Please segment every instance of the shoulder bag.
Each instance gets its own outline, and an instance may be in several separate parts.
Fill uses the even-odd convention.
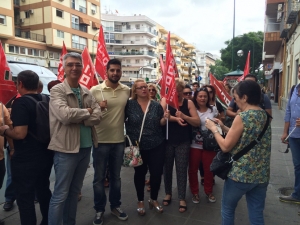
[[[129,145],[127,148],[126,146],[124,152],[123,165],[125,167],[135,167],[139,166],[143,164],[143,161],[140,152],[139,148],[139,144],[141,139],[143,128],[147,112],[151,101],[150,100],[145,111],[141,127],[139,139],[135,146],[134,147],[128,135],[126,135],[127,140],[128,139]]]
[[[210,166],[210,171],[222,179],[226,179],[228,174],[232,167],[233,162],[236,161],[245,154],[253,148],[256,144],[260,142],[263,136],[269,125],[270,121],[270,117],[268,113],[266,111],[267,117],[267,119],[264,127],[257,139],[254,140],[245,147],[243,149],[233,156],[228,152],[225,153],[221,151],[220,150],[214,158]]]

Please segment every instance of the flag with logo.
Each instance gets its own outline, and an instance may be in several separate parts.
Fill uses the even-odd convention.
[[[223,103],[228,106],[229,106],[230,102],[232,98],[227,92],[225,89],[225,87],[216,79],[212,73],[210,73],[210,84],[215,87],[216,91],[216,95],[222,103]]]
[[[109,55],[106,49],[106,46],[104,38],[103,28],[101,25],[100,28],[98,39],[97,50],[95,65],[95,68],[96,72],[100,75],[103,80],[107,79],[106,71],[106,67],[108,62],[110,59]]]
[[[83,68],[81,77],[80,78],[79,82],[82,86],[83,85],[89,89],[94,86],[99,84],[96,75],[97,77],[96,72],[94,66],[87,48],[85,47],[82,53]]]
[[[176,68],[176,63],[173,55],[170,43],[170,33],[169,31],[168,35],[166,51],[166,63],[164,71],[164,73],[162,73],[161,88],[161,97],[165,97],[166,99],[167,104],[171,106],[176,109],[179,109],[178,104],[178,99],[176,87],[175,78],[175,74],[174,65]]]
[[[67,50],[64,42],[63,41],[63,45],[60,57],[60,61],[58,67],[57,79],[61,81],[62,83],[64,79],[64,73],[63,62],[63,58],[66,53],[67,55]]]
[[[242,76],[237,79],[238,82],[243,81],[248,74],[249,74],[250,68],[250,51],[249,51],[247,56],[246,63],[244,68],[244,72]]]

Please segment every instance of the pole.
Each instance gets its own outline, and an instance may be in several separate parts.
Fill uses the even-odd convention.
[[[253,60],[253,68],[252,66],[253,70],[253,75],[255,73],[255,69],[254,60],[254,39],[253,41],[253,53],[252,51],[253,57],[252,56]]]
[[[93,59],[92,60],[94,64],[95,62],[94,63],[95,59],[94,48],[94,39],[97,34],[99,34],[99,30],[98,33],[97,31],[93,37],[92,42],[92,47]]]
[[[233,37],[231,42],[232,48],[232,64],[231,68],[232,66],[231,70],[233,71],[233,63],[234,59],[233,61],[234,55],[234,50],[233,46],[234,44],[235,30],[235,0],[234,0],[234,4],[233,19]]]

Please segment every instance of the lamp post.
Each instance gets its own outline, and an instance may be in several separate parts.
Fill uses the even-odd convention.
[[[99,30],[98,33],[97,31],[93,37],[92,42],[92,50],[93,56],[92,60],[95,64],[94,60],[95,62],[95,57],[94,50],[95,46],[94,45],[94,39],[97,34],[99,34]]]

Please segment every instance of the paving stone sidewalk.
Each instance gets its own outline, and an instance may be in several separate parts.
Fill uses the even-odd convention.
[[[217,178],[214,188],[214,193],[217,199],[217,203],[208,203],[201,185],[200,194],[201,203],[197,204],[193,204],[191,200],[192,196],[187,185],[187,204],[188,210],[184,213],[178,213],[179,202],[177,198],[176,179],[174,175],[173,184],[173,200],[169,207],[164,207],[164,214],[159,214],[154,211],[149,210],[146,204],[146,215],[142,217],[136,213],[137,201],[133,180],[133,168],[122,168],[121,174],[122,182],[122,208],[129,216],[128,221],[120,221],[110,213],[109,206],[106,207],[106,211],[104,217],[104,225],[178,225],[188,225],[201,224],[206,225],[213,224],[217,225],[221,224],[221,215],[220,215],[223,181]],[[266,225],[300,225],[300,217],[298,213],[300,209],[299,205],[279,202],[278,198],[280,194],[278,190],[283,187],[292,187],[294,182],[294,176],[292,162],[291,153],[280,153],[285,151],[286,145],[282,144],[280,139],[283,128],[283,121],[284,111],[278,109],[277,105],[272,102],[273,111],[272,132],[271,176],[270,183],[268,187],[264,216]],[[77,218],[77,225],[92,225],[95,212],[93,208],[93,190],[92,186],[93,176],[93,165],[87,171],[82,190],[82,200],[78,203]],[[237,207],[235,225],[249,225],[248,216],[245,198],[242,198]],[[11,212],[0,211],[0,218],[5,218],[5,225],[20,225],[19,216],[16,206]],[[164,194],[164,184],[162,183],[158,200],[162,201]],[[35,205],[39,223],[41,216],[39,210],[38,204]],[[149,196],[145,189],[145,201]],[[53,189],[54,182],[51,182],[51,188]]]

